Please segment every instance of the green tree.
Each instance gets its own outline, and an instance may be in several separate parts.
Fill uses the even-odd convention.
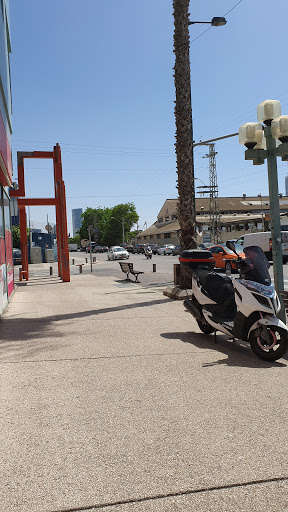
[[[20,248],[20,227],[18,226],[12,226],[12,232],[13,248]]]
[[[91,225],[97,231],[93,232],[92,239],[101,245],[106,245],[110,246],[122,243],[123,237],[122,232],[123,218],[124,220],[124,227],[125,241],[129,236],[132,226],[138,221],[139,217],[136,211],[135,205],[132,203],[126,203],[117,205],[111,208],[103,208],[99,207],[95,209],[91,208],[86,208],[85,212],[82,215],[82,225],[79,231],[80,239],[89,239],[88,226]]]
[[[77,243],[78,246],[80,246],[81,239],[79,234],[76,234],[75,237],[71,237],[68,239],[68,243]]]
[[[95,209],[88,207],[82,215],[82,225],[79,231],[80,239],[89,239],[88,228],[91,224],[97,231],[92,233],[92,240],[97,242],[100,244],[104,244],[105,235],[106,229],[106,225],[110,216],[110,208],[101,208],[99,207]]]

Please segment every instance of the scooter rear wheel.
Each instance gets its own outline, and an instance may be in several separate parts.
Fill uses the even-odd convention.
[[[269,341],[265,340],[261,335],[260,329],[257,329],[251,333],[249,341],[251,346],[252,351],[260,358],[266,361],[275,361],[283,357],[286,352],[288,348],[288,342],[287,333],[285,330],[275,326],[272,326],[267,329],[269,333]]]
[[[200,320],[197,320],[198,325],[201,331],[206,334],[212,334],[215,330],[204,318]]]

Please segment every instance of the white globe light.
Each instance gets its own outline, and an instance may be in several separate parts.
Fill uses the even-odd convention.
[[[268,125],[269,125],[272,120],[277,117],[281,115],[281,105],[280,101],[276,100],[265,100],[257,106],[257,118],[259,122],[263,122]]]
[[[258,144],[262,143],[263,136],[263,127],[261,123],[257,123],[250,122],[243,124],[239,129],[239,142],[244,145],[249,149],[253,148]]]
[[[273,138],[278,139],[282,142],[288,142],[288,115],[285,115],[274,118],[271,124],[271,130]]]

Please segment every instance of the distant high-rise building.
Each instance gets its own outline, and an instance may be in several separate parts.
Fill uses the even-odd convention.
[[[82,221],[81,216],[83,212],[82,208],[78,208],[76,209],[72,209],[72,219],[73,233],[73,237],[75,237],[76,233],[76,231],[80,229],[82,225]]]
[[[288,196],[288,176],[286,176],[285,179],[285,195]]]

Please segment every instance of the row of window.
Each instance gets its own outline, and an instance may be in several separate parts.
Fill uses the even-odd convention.
[[[170,221],[170,216],[166,216],[165,219],[166,220],[162,220],[165,218],[162,218],[164,217],[158,218],[158,223],[168,222]],[[174,214],[171,216],[171,220],[173,221],[177,220],[177,216],[178,215]]]
[[[139,240],[143,238],[145,240],[152,240],[156,238],[159,239],[163,238],[166,239],[171,239],[173,234],[175,238],[176,237],[176,233],[172,233],[168,232],[168,233],[159,234],[140,237],[138,237],[138,241]]]
[[[175,214],[173,214],[170,219],[170,216],[165,216],[165,219],[164,217],[158,218],[158,223],[169,222],[170,220],[174,221],[178,220],[177,219],[177,215]],[[250,211],[239,211],[238,214],[251,214],[251,213],[255,214],[259,213],[263,213],[263,210],[258,210],[254,209],[252,213],[251,209]],[[221,210],[220,215],[235,215],[235,211],[222,211]],[[196,212],[196,215],[209,215],[209,211],[203,212]]]

